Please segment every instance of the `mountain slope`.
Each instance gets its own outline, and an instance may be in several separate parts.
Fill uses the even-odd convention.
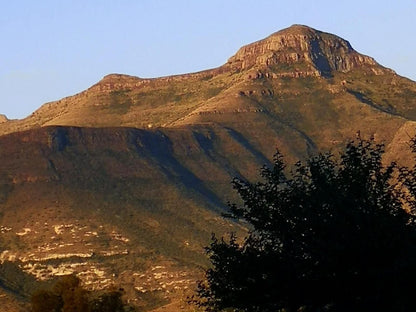
[[[368,105],[378,110],[412,119],[416,116],[413,99],[416,94],[414,83],[377,64],[374,59],[356,52],[348,42],[336,36],[318,31],[305,26],[296,25],[278,32],[265,39],[243,47],[221,67],[197,73],[152,79],[143,79],[130,76],[113,74],[105,77],[98,83],[80,94],[47,104],[26,119],[0,126],[1,133],[32,128],[37,126],[58,125],[97,127],[116,127],[120,126],[144,128],[153,127],[164,127],[211,122],[222,122],[225,116],[214,116],[222,113],[231,114],[227,121],[233,120],[233,113],[242,112],[261,112],[268,103],[287,102],[294,98],[303,103],[299,96],[314,96],[310,91],[319,92],[325,97],[341,99],[345,103],[353,102]]]
[[[76,272],[90,288],[101,288],[113,283],[123,286],[130,301],[148,311],[183,295],[201,275],[201,267],[208,265],[202,251],[212,232],[225,233],[231,230],[243,233],[246,229],[240,225],[224,220],[220,216],[228,200],[237,200],[229,182],[236,176],[257,179],[260,166],[268,164],[277,146],[290,162],[324,149],[336,150],[359,131],[364,135],[386,142],[389,157],[396,158],[398,150],[404,155],[406,137],[413,133],[416,116],[416,83],[400,76],[378,64],[373,58],[357,53],[345,39],[301,25],[294,25],[259,41],[243,47],[222,66],[202,72],[161,78],[145,79],[125,75],[111,74],[81,93],[44,105],[26,119],[0,122],[0,196],[1,240],[0,261],[17,264],[23,272],[44,280],[56,275]],[[405,163],[408,155],[398,159]]]

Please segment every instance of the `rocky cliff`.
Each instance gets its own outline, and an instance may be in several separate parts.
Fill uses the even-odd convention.
[[[360,54],[353,49],[349,42],[337,36],[319,31],[303,25],[294,25],[289,28],[279,31],[264,39],[241,48],[228,62],[232,66],[244,70],[257,66],[266,66],[270,67],[283,64],[290,65],[302,64],[307,67],[305,73],[312,75],[330,77],[334,71],[348,72],[355,68],[366,67],[374,68],[375,72],[380,74],[384,71],[376,62],[373,58]]]

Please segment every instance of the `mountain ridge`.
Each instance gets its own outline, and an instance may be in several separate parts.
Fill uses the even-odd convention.
[[[130,126],[144,128],[148,125],[162,127],[174,124],[175,119],[186,119],[186,115],[192,111],[192,107],[196,109],[202,109],[206,102],[217,95],[226,92],[225,96],[232,97],[240,91],[233,91],[231,95],[226,91],[233,88],[238,84],[243,85],[255,79],[278,79],[286,77],[323,77],[329,79],[334,72],[349,72],[357,68],[365,71],[367,75],[372,74],[378,75],[389,74],[397,76],[394,72],[381,66],[372,58],[358,53],[351,46],[349,42],[337,36],[322,32],[303,25],[295,25],[270,35],[266,38],[240,48],[223,66],[194,73],[154,78],[142,78],[120,74],[110,74],[89,88],[75,95],[53,102],[44,105],[27,118],[23,120],[14,121],[0,127],[0,133],[7,133],[47,125],[102,126]],[[164,104],[173,106],[164,109],[170,109],[172,118],[168,117],[166,121],[152,122],[150,118],[142,118],[143,122],[138,121],[142,116],[140,103],[146,100],[141,97],[129,96],[136,91],[153,89],[164,89],[161,95],[166,97]],[[100,107],[111,106],[116,108],[114,116],[118,115],[112,124],[109,120],[101,123],[97,118],[91,118],[83,123],[82,118],[87,119],[92,115],[102,114],[107,116],[105,110],[99,110]],[[100,98],[88,99],[100,94],[104,95],[109,93],[113,94],[113,99],[108,100],[113,102],[100,104]],[[184,95],[195,105],[187,105],[181,109],[176,108],[178,101],[183,102]],[[147,115],[160,115],[159,109],[148,109]],[[126,97],[117,103],[117,93],[125,92]],[[199,90],[206,90],[207,94],[200,96],[196,94]],[[199,88],[192,90],[186,84],[193,84]],[[273,90],[269,88],[261,91],[272,94]],[[103,116],[101,120],[110,118]],[[122,114],[124,118],[117,118]]]
[[[257,180],[259,167],[270,164],[277,147],[284,155],[288,164],[322,151],[331,150],[334,154],[360,131],[363,137],[371,137],[386,144],[386,157],[405,164],[409,159],[407,142],[416,128],[416,83],[411,81],[380,65],[371,57],[360,54],[344,39],[303,25],[295,25],[241,48],[223,66],[194,73],[156,78],[142,78],[120,74],[110,74],[82,92],[44,105],[24,120],[11,120],[0,123],[0,262],[14,264],[5,275],[28,274],[41,282],[60,274],[75,273],[91,288],[102,288],[114,283],[124,288],[128,299],[143,310],[150,310],[181,298],[201,276],[201,269],[207,265],[203,250],[213,230],[220,234],[235,230],[242,235],[247,231],[243,226],[220,218],[227,201],[238,201],[230,183],[233,177]],[[17,294],[23,287],[17,278],[14,288]]]

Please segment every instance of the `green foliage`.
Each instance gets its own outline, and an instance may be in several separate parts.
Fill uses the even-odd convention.
[[[230,205],[230,216],[244,220],[253,228],[241,245],[233,234],[229,240],[214,238],[207,251],[213,267],[206,271],[206,281],[199,283],[197,304],[209,311],[231,310],[236,311],[383,311],[410,311],[414,305],[411,285],[416,279],[416,238],[415,217],[402,208],[415,208],[416,182],[416,169],[411,170],[397,167],[394,162],[385,167],[382,162],[384,147],[371,140],[358,139],[347,144],[339,159],[328,153],[309,158],[305,163],[297,163],[288,175],[281,153],[275,155],[273,168],[263,168],[261,174],[263,181],[254,183],[236,178],[233,183],[243,202],[241,206],[234,204]]]
[[[75,275],[69,275],[61,278],[53,285],[51,289],[41,289],[33,293],[31,300],[32,308],[31,312],[120,312],[127,311],[128,307],[123,304],[120,291],[110,291],[106,293],[96,293],[85,290],[80,283],[80,281]]]
[[[118,291],[111,291],[109,292],[104,294],[93,300],[90,305],[90,312],[116,312],[120,311],[120,312],[124,311],[124,305],[121,298],[121,293]]]
[[[62,298],[56,294],[50,291],[42,290],[40,290],[35,292],[32,296],[31,300],[32,306],[32,312],[57,312],[62,310],[63,304]]]
[[[131,90],[123,90],[121,91],[111,91],[109,94],[109,99],[108,97],[109,105],[109,109],[114,113],[120,114],[124,114],[128,112],[133,103],[129,96],[129,91]]]

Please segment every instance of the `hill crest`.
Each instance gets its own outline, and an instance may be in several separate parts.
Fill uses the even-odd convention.
[[[357,67],[368,66],[376,68],[375,73],[383,73],[381,66],[371,57],[361,54],[354,50],[348,41],[335,35],[316,30],[307,26],[296,24],[288,28],[279,31],[263,39],[240,48],[238,52],[227,61],[243,70],[256,66],[264,66],[271,67],[281,64],[298,64],[305,63],[305,68],[310,72],[303,75],[322,76],[327,77],[332,76],[334,71],[347,72]]]
[[[211,122],[218,122],[219,113],[264,112],[265,108],[260,104],[268,97],[274,97],[286,83],[280,79],[312,77],[319,79],[324,77],[328,82],[321,82],[330,93],[346,90],[345,85],[341,86],[337,79],[329,81],[336,76],[340,77],[353,71],[359,71],[360,77],[369,76],[386,76],[389,81],[397,79],[397,75],[392,70],[382,67],[373,58],[356,52],[349,42],[337,36],[302,25],[293,25],[256,42],[244,46],[222,66],[200,72],[155,78],[142,78],[120,74],[110,74],[86,90],[78,94],[53,102],[45,104],[26,119],[0,123],[0,134],[4,134],[44,126],[114,127],[127,127],[146,128],[180,126]],[[362,101],[361,89],[352,91]],[[286,86],[288,93],[298,93],[292,87]],[[244,98],[240,95],[251,95]],[[343,77],[346,82],[348,77]]]

